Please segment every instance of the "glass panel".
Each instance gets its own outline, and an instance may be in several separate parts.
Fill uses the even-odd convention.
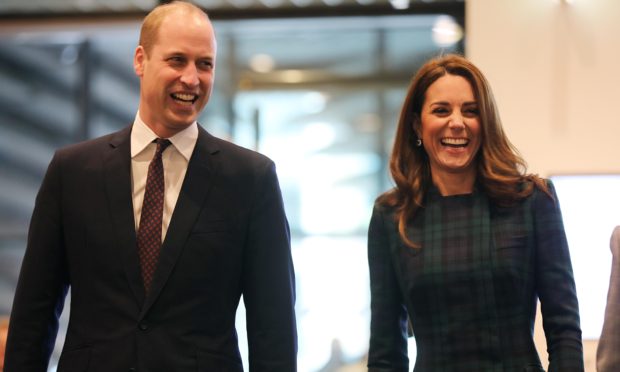
[[[620,197],[617,192],[620,188],[620,175],[616,174],[602,175],[572,175],[568,174],[552,176],[551,178],[555,186],[563,216],[564,225],[569,245],[579,300],[581,326],[584,339],[597,340],[601,334],[605,311],[611,268],[610,238],[615,227],[620,225]],[[590,192],[585,195],[584,190],[596,190],[596,192]]]
[[[369,283],[366,253],[366,234],[374,199],[389,187],[387,161],[406,88],[411,76],[422,61],[441,50],[432,40],[432,28],[437,17],[394,18],[390,28],[381,28],[383,19],[347,19],[337,29],[329,20],[309,31],[303,22],[291,31],[256,28],[250,33],[238,31],[234,46],[242,82],[234,99],[235,123],[232,140],[245,146],[256,149],[272,158],[276,163],[293,237],[293,252],[298,290],[297,309],[299,340],[299,371],[337,371],[345,366],[364,372],[369,334]],[[268,60],[270,69],[258,72],[252,62],[258,55]],[[410,341],[410,361],[415,362],[415,341]],[[283,72],[296,71],[295,80]]]

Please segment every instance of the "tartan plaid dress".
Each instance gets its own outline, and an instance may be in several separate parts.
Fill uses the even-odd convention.
[[[421,249],[406,247],[399,237],[393,210],[376,202],[369,228],[368,248],[371,288],[371,333],[368,366],[370,372],[407,371],[407,321],[410,320],[418,349],[414,372],[484,372],[543,371],[533,340],[533,331],[537,299],[541,301],[543,321],[549,354],[549,371],[560,372],[584,371],[583,357],[577,298],[568,248],[558,203],[537,188],[530,197],[511,208],[493,207],[483,192],[475,191],[471,194],[442,197],[436,188],[431,188],[425,197],[424,208],[418,212],[408,229],[409,238],[421,245]],[[555,195],[553,185],[549,182],[551,192]]]

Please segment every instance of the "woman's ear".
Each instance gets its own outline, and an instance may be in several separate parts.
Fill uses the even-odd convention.
[[[413,118],[412,127],[413,130],[418,139],[421,139],[421,122],[420,117],[418,114],[414,114]]]

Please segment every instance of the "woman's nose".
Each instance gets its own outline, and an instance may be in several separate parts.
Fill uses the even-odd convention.
[[[459,113],[454,113],[449,119],[449,126],[455,128],[464,127],[464,120],[463,116]]]

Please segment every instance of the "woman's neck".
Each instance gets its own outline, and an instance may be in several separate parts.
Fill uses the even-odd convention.
[[[442,172],[440,173],[432,173],[432,182],[439,191],[442,196],[469,194],[473,192],[476,179],[476,173],[446,173]]]

